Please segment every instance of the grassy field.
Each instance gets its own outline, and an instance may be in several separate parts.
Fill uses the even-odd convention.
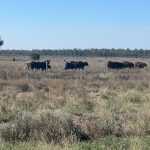
[[[13,56],[1,56],[0,59],[0,150],[17,150],[34,149],[38,150],[61,149],[67,150],[71,149],[75,150],[82,149],[89,149],[105,150],[116,149],[120,150],[124,149],[137,150],[146,150],[150,149],[150,66],[150,61],[146,59],[116,58],[77,58],[49,57],[43,56],[42,60],[51,59],[51,64],[52,70],[47,71],[33,71],[24,69],[25,63],[30,60],[28,57],[16,57],[17,61],[12,61]],[[127,61],[143,61],[147,63],[149,67],[142,69],[133,69],[111,70],[106,68],[106,63],[108,60]],[[77,60],[88,61],[90,67],[86,67],[84,71],[80,70],[74,71],[69,70],[64,71],[65,64],[64,60],[68,61],[73,60]]]

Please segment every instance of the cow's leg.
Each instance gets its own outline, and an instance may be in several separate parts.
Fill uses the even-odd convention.
[[[42,71],[46,71],[46,68],[42,68]]]

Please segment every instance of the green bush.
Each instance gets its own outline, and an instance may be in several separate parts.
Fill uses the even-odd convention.
[[[78,129],[74,124],[69,116],[65,114],[59,114],[49,111],[41,111],[43,112],[39,112],[35,115],[31,114],[32,113],[27,114],[27,113],[18,117],[15,124],[9,124],[1,126],[0,130],[1,134],[1,138],[6,141],[22,141],[33,140],[38,141],[43,140],[47,142],[52,142],[52,141],[57,143],[66,138],[72,138],[77,139],[75,138],[80,138],[80,133]]]
[[[75,104],[71,104],[71,102],[68,106],[67,104],[67,108],[66,108],[69,113],[75,115],[81,115],[85,113],[90,113],[94,111],[94,103],[90,102],[92,101],[86,100],[81,100],[81,101]]]

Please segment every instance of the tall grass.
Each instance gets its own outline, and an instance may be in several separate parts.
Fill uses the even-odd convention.
[[[52,143],[58,144],[55,148],[60,148],[60,145],[66,141],[70,144],[75,144],[76,148],[89,149],[107,149],[107,143],[111,149],[111,144],[117,149],[123,149],[124,145],[120,139],[126,139],[125,143],[125,148],[130,149],[140,149],[144,144],[147,149],[148,145],[147,142],[143,142],[143,137],[149,136],[150,132],[150,91],[149,87],[150,83],[150,68],[140,69],[108,70],[105,66],[106,59],[99,62],[99,60],[95,58],[86,58],[90,65],[91,66],[83,71],[63,71],[64,60],[60,58],[56,58],[52,64],[53,70],[48,72],[36,71],[28,71],[23,69],[24,62],[13,62],[1,61],[0,66],[1,73],[0,78],[0,140],[10,142],[20,143],[21,148],[24,142],[28,142],[30,147],[36,147],[33,142]],[[101,139],[107,139],[107,137],[112,137],[115,139],[114,143],[110,140],[102,142],[100,146],[95,142]],[[95,144],[80,144],[84,141],[88,142],[92,142]],[[3,147],[11,147],[11,144],[6,145],[3,141]],[[120,147],[117,143],[118,138],[121,145]],[[69,149],[68,145],[64,148]],[[45,149],[47,148],[47,144],[45,144]]]

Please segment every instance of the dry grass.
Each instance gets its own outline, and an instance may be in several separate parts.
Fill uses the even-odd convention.
[[[62,141],[66,140],[70,142],[91,140],[89,141],[94,141],[100,138],[109,136],[124,137],[139,136],[141,137],[150,135],[150,68],[138,69],[109,70],[105,67],[105,63],[111,59],[97,58],[52,58],[51,60],[52,70],[47,72],[35,71],[28,71],[23,69],[24,65],[28,58],[19,58],[21,61],[12,61],[6,57],[0,59],[0,140],[13,141],[42,141],[59,143]],[[88,61],[90,66],[83,71],[64,71],[64,67],[65,63],[64,60],[83,60]],[[122,61],[131,59],[121,58]],[[149,60],[141,60],[149,63]],[[137,61],[135,58],[131,61]],[[132,145],[133,147],[138,145]]]

